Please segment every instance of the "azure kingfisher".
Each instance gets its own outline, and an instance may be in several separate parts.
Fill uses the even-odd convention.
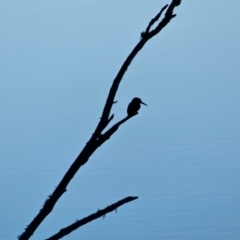
[[[142,102],[140,98],[136,97],[134,98],[133,98],[131,102],[129,104],[127,110],[128,115],[133,115],[137,113],[138,113],[138,111],[140,108],[140,104],[143,104],[147,106],[147,104],[146,104],[143,102]]]

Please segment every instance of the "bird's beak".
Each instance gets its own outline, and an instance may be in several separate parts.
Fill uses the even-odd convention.
[[[143,104],[147,106],[147,104],[145,104],[145,103],[141,101],[141,104]]]

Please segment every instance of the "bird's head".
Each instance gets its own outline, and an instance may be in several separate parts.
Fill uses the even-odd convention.
[[[148,105],[143,102],[142,101],[140,98],[136,97],[134,98],[133,98],[132,102],[133,102],[145,105],[147,106]]]

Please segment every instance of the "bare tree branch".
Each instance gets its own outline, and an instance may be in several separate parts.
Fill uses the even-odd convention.
[[[117,210],[117,208],[127,203],[137,199],[139,197],[127,197],[123,199],[105,208],[106,209],[99,210],[93,214],[90,215],[80,220],[78,220],[74,223],[66,227],[61,229],[59,232],[48,238],[45,240],[57,240],[69,234],[73,231],[74,231],[80,227],[98,218],[102,217],[104,218],[106,214],[115,210]]]
[[[158,21],[161,16],[163,12],[168,6],[169,5],[165,5],[155,17],[149,22],[148,27],[147,27],[145,32],[144,33],[144,34],[149,33],[150,28],[152,27],[154,23]]]
[[[148,25],[145,32],[141,34],[142,37],[135,47],[126,59],[115,78],[109,92],[100,120],[92,136],[76,159],[65,174],[60,182],[54,191],[47,199],[44,204],[42,208],[36,216],[32,221],[26,228],[24,232],[19,236],[19,240],[28,240],[39,226],[42,222],[53,209],[56,203],[66,190],[68,185],[81,166],[82,166],[87,162],[89,158],[99,146],[109,138],[118,128],[121,124],[131,118],[128,116],[116,124],[102,135],[103,130],[107,127],[111,120],[113,119],[114,115],[110,115],[111,110],[114,103],[115,103],[114,99],[116,95],[119,85],[124,75],[131,63],[134,58],[137,54],[143,47],[147,41],[157,34],[176,16],[173,12],[174,8],[181,4],[181,0],[172,0],[171,4],[164,7],[161,10],[156,16]],[[162,13],[166,9],[167,9],[164,17],[159,23],[156,28],[150,31],[150,29],[155,22],[159,19]]]
[[[100,136],[97,142],[96,147],[97,149],[100,146],[107,140],[118,130],[119,126],[134,116],[138,114],[139,113],[136,113],[132,115],[129,115],[114,125],[108,130],[103,134]]]

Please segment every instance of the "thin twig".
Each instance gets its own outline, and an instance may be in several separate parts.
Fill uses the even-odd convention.
[[[163,12],[168,6],[168,5],[169,4],[165,5],[155,17],[149,22],[148,26],[145,31],[144,34],[149,33],[150,28],[152,27],[154,23],[158,21]]]
[[[99,210],[93,214],[90,215],[80,220],[78,220],[74,223],[66,227],[61,229],[59,232],[48,238],[45,240],[57,240],[69,234],[73,231],[86,224],[98,218],[102,217],[104,218],[106,214],[115,210],[115,212],[117,208],[127,203],[137,199],[139,197],[127,197],[123,199],[105,208],[106,209]]]

